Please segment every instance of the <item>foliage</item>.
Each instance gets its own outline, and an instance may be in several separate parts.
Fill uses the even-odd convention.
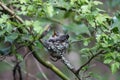
[[[73,42],[77,41],[81,41],[83,46],[82,47],[78,45],[78,49],[80,50],[80,55],[83,56],[88,57],[88,61],[89,61],[89,57],[91,57],[97,54],[101,54],[102,59],[103,63],[110,65],[111,71],[114,73],[119,69],[120,65],[120,58],[119,60],[120,52],[120,22],[120,13],[118,12],[113,18],[108,15],[105,11],[100,9],[96,6],[101,5],[102,5],[102,2],[91,0],[12,0],[6,1],[8,0],[2,0],[3,4],[4,3],[16,13],[13,15],[11,15],[3,10],[4,9],[0,8],[1,12],[0,13],[0,53],[2,56],[11,55],[11,54],[20,57],[17,59],[23,60],[19,54],[16,50],[18,48],[17,45],[21,46],[26,46],[26,47],[31,45],[31,43],[34,44],[34,49],[38,54],[39,52],[38,46],[43,52],[43,47],[39,42],[38,36],[41,35],[44,30],[44,26],[48,24],[51,24],[53,29],[55,28],[54,25],[58,25],[61,26],[64,31],[65,32],[70,34],[71,46],[73,46],[72,43]],[[13,16],[17,15],[23,18],[24,22],[24,24],[22,24],[17,20]],[[22,29],[23,33],[22,32],[21,34],[19,29]],[[98,53],[98,52],[102,50],[104,52]],[[88,65],[83,66],[84,67]]]

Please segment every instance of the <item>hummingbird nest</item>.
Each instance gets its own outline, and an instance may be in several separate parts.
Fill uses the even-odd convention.
[[[61,59],[62,55],[65,53],[67,48],[68,48],[69,42],[68,41],[69,35],[67,34],[53,33],[55,34],[51,36],[48,38],[49,39],[44,42],[46,47],[50,53],[50,55],[54,58],[56,58],[56,60]]]

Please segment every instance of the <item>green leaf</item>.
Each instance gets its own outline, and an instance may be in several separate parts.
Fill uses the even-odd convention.
[[[85,4],[90,2],[87,0],[78,0],[76,1],[80,4]]]
[[[114,40],[114,43],[118,43],[120,42],[120,34],[113,34],[115,35],[111,35]],[[118,44],[118,45],[119,45],[120,44]]]
[[[90,13],[91,11],[90,10],[90,6],[88,5],[85,5],[81,6],[82,13]]]
[[[9,16],[4,14],[0,17],[5,21],[9,18]]]
[[[99,14],[96,16],[96,20],[99,24],[103,24],[104,21],[106,21],[106,19],[105,15],[101,14]]]
[[[105,64],[109,64],[114,60],[110,59],[105,59],[104,62]]]
[[[0,31],[0,36],[3,36],[6,31],[5,30],[1,30],[3,31]]]
[[[42,30],[43,30],[41,26],[41,23],[38,21],[34,21],[33,23],[33,27],[34,31],[40,34],[41,34]]]
[[[9,55],[10,51],[10,47],[8,47],[0,49],[0,54],[3,55]]]
[[[33,21],[30,21],[26,20],[25,23],[26,26],[31,26],[33,23]]]
[[[116,34],[120,33],[119,32],[119,31],[118,27],[114,27],[111,31]]]
[[[44,11],[46,12],[46,16],[51,17],[53,17],[54,11],[54,9],[52,5],[53,4],[47,3],[44,5]]]
[[[34,11],[34,6],[33,5],[29,5],[27,9],[29,11]]]
[[[74,5],[77,0],[70,0],[70,5]]]
[[[30,0],[20,0],[20,3],[23,4],[24,3],[25,4]]]
[[[82,53],[86,53],[90,52],[90,48],[84,48],[79,51]]]
[[[6,43],[2,42],[0,44],[0,54],[3,55],[8,55],[10,52],[11,46],[6,46]]]
[[[84,42],[84,46],[88,46],[89,43],[86,39]]]
[[[106,11],[98,8],[95,9],[99,12],[104,12]]]
[[[21,54],[19,53],[17,53],[16,56],[19,61],[23,61],[23,58]]]
[[[118,62],[116,62],[111,65],[111,69],[112,73],[114,73],[119,69],[120,65],[120,63]]]
[[[17,40],[18,34],[19,33],[12,33],[12,34],[5,36],[5,42],[8,42],[13,43],[16,38]]]
[[[33,36],[28,34],[24,34],[23,36],[22,34],[22,40],[25,41],[33,41]]]
[[[26,10],[26,6],[21,6],[21,10],[24,11]]]
[[[91,42],[92,38],[85,38],[84,40],[83,38],[84,44],[84,46],[89,46],[87,45]]]
[[[6,31],[10,33],[11,33],[13,29],[12,25],[8,22],[6,24]]]
[[[102,2],[98,1],[93,1],[94,5],[104,4]]]
[[[39,49],[43,49],[43,46],[40,42],[36,41],[36,45]]]
[[[66,25],[64,26],[65,30],[69,30],[67,31],[72,32],[76,34],[77,35],[86,33],[86,34],[90,35],[90,33],[88,27],[84,24],[78,24],[72,23],[68,25]]]
[[[3,23],[6,22],[9,17],[8,15],[3,14],[2,16],[1,14],[0,23],[1,24]]]

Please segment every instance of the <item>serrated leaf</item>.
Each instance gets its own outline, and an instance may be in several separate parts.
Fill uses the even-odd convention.
[[[44,11],[47,13],[45,14],[49,17],[52,17],[54,13],[54,9],[52,5],[53,4],[48,3],[44,5]]]
[[[70,5],[74,5],[77,0],[70,0]]]
[[[24,11],[26,10],[26,6],[21,6],[21,10]]]
[[[27,11],[33,11],[34,10],[34,6],[33,5],[29,5],[27,9],[29,10]]]
[[[105,59],[104,63],[106,64],[110,64],[113,60],[111,59]]]
[[[106,11],[98,8],[95,9],[100,12],[104,12]]]
[[[102,2],[98,1],[93,1],[94,5],[104,4]]]
[[[112,73],[115,73],[116,72],[116,68],[114,63],[113,65],[112,63],[111,68]]]
[[[41,34],[42,30],[41,23],[39,21],[35,21],[34,23],[33,21],[33,27],[34,31]]]
[[[3,14],[2,16],[1,14],[0,20],[0,24],[5,23],[3,22],[7,22],[5,21],[10,17],[7,15]]]
[[[81,5],[82,13],[89,13],[90,11],[90,6],[88,5],[83,5],[82,7]]]
[[[111,65],[111,69],[112,73],[114,73],[119,69],[120,65],[118,62],[116,62]]]
[[[10,42],[10,43],[14,42],[15,38],[16,40],[18,36],[18,33],[12,33],[12,34],[5,36],[5,42]]]
[[[96,20],[99,24],[102,24],[104,20],[105,22],[106,20],[106,19],[102,14],[98,14],[100,15],[97,15]]]
[[[4,14],[0,17],[5,21],[9,18],[9,16]]]

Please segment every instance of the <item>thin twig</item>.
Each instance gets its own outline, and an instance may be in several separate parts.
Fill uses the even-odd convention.
[[[61,56],[62,59],[61,59],[63,63],[67,66],[68,69],[73,72],[78,79],[79,80],[81,80],[80,76],[74,73],[76,72],[76,71],[73,65],[62,55]]]
[[[19,75],[19,80],[24,80],[22,78],[22,74],[20,64],[19,66],[20,62],[17,62],[13,69],[13,79],[16,80],[17,80],[16,77],[17,71]]]
[[[34,59],[38,68],[42,75],[45,79],[45,80],[49,80],[43,71],[41,67],[36,59]]]
[[[30,51],[26,53],[23,57],[24,60],[28,59],[26,58],[34,51]]]
[[[6,5],[1,2],[0,3],[0,5],[5,11],[9,12],[11,16],[15,17],[20,23],[24,23],[24,22],[20,17],[15,14],[15,12],[10,9],[6,6],[4,6]]]
[[[40,80],[40,79],[33,75],[34,74],[28,73],[29,78],[30,77],[35,79],[36,80]],[[5,60],[2,62],[4,62],[11,66],[12,67],[14,67],[14,64],[9,62]],[[21,69],[23,73],[27,74],[25,73],[27,73],[24,69]]]
[[[99,51],[94,55],[85,63],[76,71],[76,74],[80,74],[79,73],[82,69],[84,67],[90,63],[94,58],[101,54],[104,54],[105,53],[104,50],[101,50]]]
[[[45,79],[45,80],[49,80],[45,74],[37,61],[37,60],[34,59],[39,70],[42,74]],[[24,58],[25,61],[27,58],[33,51],[30,51],[26,53],[23,58]],[[28,76],[28,73],[27,74]]]

